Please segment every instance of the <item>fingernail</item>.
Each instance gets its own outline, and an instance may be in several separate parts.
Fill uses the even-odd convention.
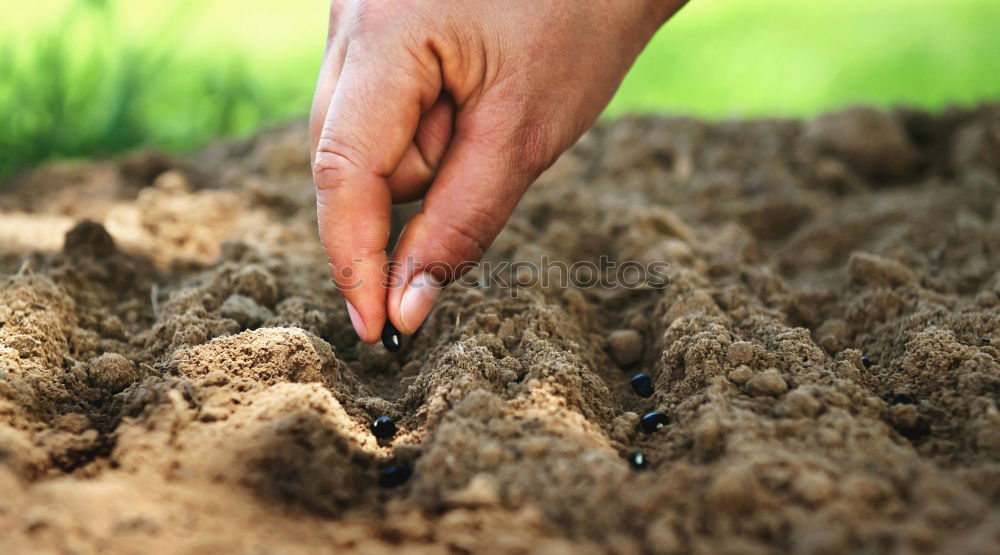
[[[413,333],[428,315],[442,289],[441,284],[427,273],[421,273],[411,279],[403,295],[400,305],[400,314],[407,333]]]
[[[358,312],[351,303],[350,301],[345,299],[350,319],[353,326],[358,336],[363,340],[366,338],[366,328],[363,320]]]

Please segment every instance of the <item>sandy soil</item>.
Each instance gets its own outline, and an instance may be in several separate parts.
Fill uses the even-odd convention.
[[[303,126],[276,130],[244,143],[217,145],[185,161],[143,152],[117,162],[60,164],[25,175],[0,200],[0,551],[90,553],[329,552],[773,553],[996,553],[1000,534],[1000,105],[934,115],[852,109],[805,122],[783,120],[711,123],[688,119],[625,119],[599,125],[539,180],[488,255],[493,261],[596,260],[670,261],[667,288],[522,287],[449,288],[422,330],[397,355],[356,343],[341,298],[329,283],[316,236]],[[390,463],[412,466],[413,477],[399,489],[380,488],[377,477]],[[377,440],[367,426],[382,414],[394,417],[401,431],[391,441]],[[638,428],[639,416],[652,409],[668,413],[672,423],[651,435]],[[631,391],[628,380],[639,370],[652,375],[656,393],[645,400]],[[647,469],[633,470],[626,458],[637,449],[646,455]]]

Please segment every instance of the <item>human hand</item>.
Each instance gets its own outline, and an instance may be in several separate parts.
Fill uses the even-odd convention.
[[[412,334],[427,316],[441,288],[454,279],[469,262],[478,261],[495,238],[531,182],[591,125],[611,98],[631,64],[652,35],[687,0],[333,0],[326,52],[313,103],[310,125],[320,236],[331,266],[331,274],[347,300],[353,326],[364,342],[377,342],[387,316],[401,333]],[[391,204],[423,198],[422,208],[407,224],[392,255],[392,280],[386,276]]]

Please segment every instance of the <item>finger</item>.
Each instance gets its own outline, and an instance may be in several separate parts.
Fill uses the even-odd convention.
[[[309,126],[310,146],[310,162],[314,159],[320,135],[323,128],[340,74],[342,62],[342,53],[328,50],[324,57],[317,82],[310,114]]]
[[[346,53],[341,75],[320,131],[313,163],[320,237],[331,266],[331,274],[347,301],[352,322],[361,339],[372,344],[379,338],[386,316],[386,277],[383,273],[387,258],[385,251],[389,235],[391,199],[387,178],[398,167],[415,132],[421,113],[436,96],[435,83],[420,79],[420,71],[407,56],[397,57],[387,52],[365,52],[360,48]]]
[[[314,156],[319,138],[341,71],[345,53],[345,38],[344,33],[340,32],[338,23],[341,17],[339,2],[332,2],[331,7],[329,27],[325,51],[318,78],[310,113],[309,129],[310,133],[310,157]]]
[[[425,197],[421,210],[409,221],[393,255],[393,261],[396,271],[388,299],[389,317],[400,331],[407,334],[413,333],[426,317],[442,287],[453,280],[472,262],[478,261],[503,227],[525,190],[538,173],[531,165],[514,163],[521,151],[516,134],[517,126],[495,125],[488,115],[481,121],[474,115],[464,119],[458,129],[437,176]],[[484,131],[502,129],[506,136]]]
[[[422,115],[413,141],[408,148],[398,168],[389,178],[388,182],[394,203],[409,202],[421,198],[427,191],[440,164],[452,136],[453,130],[454,104],[449,95],[442,95],[427,112]]]

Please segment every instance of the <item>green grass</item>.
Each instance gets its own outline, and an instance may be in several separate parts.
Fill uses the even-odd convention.
[[[657,36],[637,62],[608,112],[669,110],[710,117],[765,115],[806,116],[859,101],[882,106],[904,104],[936,110],[950,104],[969,104],[1000,96],[1000,3],[993,0],[842,0],[834,3],[803,0],[727,0],[705,1],[692,0]]]
[[[306,114],[325,35],[327,0],[145,0],[136,3],[119,0],[0,0],[0,145],[0,176],[51,158],[106,156],[145,144],[181,152],[218,136],[246,135],[264,125]],[[606,113],[612,115],[635,111],[676,112],[715,118],[762,115],[804,116],[856,102],[887,106],[900,103],[934,110],[953,103],[966,105],[1000,97],[1000,3],[995,0],[842,0],[834,3],[803,0],[694,0],[656,36],[637,62]]]

